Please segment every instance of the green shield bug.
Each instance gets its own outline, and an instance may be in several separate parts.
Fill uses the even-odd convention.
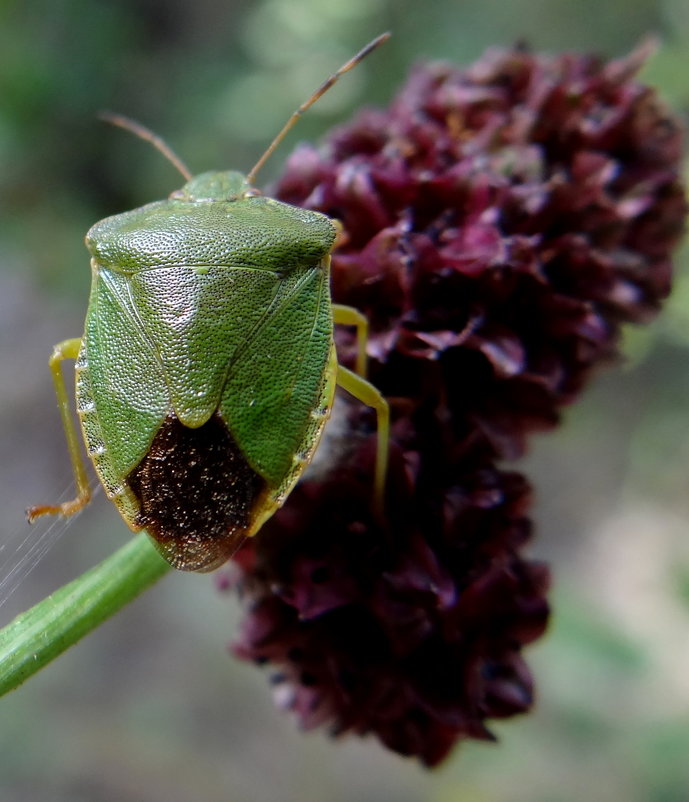
[[[76,359],[76,405],[86,447],[104,489],[132,531],[146,530],[165,559],[177,569],[207,571],[218,567],[282,505],[314,453],[333,402],[336,383],[377,411],[378,445],[372,500],[379,513],[382,509],[388,445],[388,404],[365,378],[366,318],[356,310],[330,303],[329,264],[338,229],[330,217],[264,197],[252,186],[255,175],[298,118],[340,77],[389,37],[385,34],[378,37],[327,79],[291,117],[248,176],[232,171],[192,175],[169,147],[146,127],[112,114],[109,121],[131,130],[157,147],[182,172],[188,183],[164,200],[99,221],[85,236],[92,266],[92,287],[83,336],[56,345],[49,361],[78,491],[76,498],[60,505],[33,507],[27,511],[30,522],[45,514],[73,515],[90,501],[90,487],[61,369],[63,359]],[[359,349],[356,373],[337,364],[333,336],[334,322],[357,326]]]

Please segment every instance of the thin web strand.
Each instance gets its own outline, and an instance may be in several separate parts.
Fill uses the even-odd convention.
[[[29,575],[42,561],[44,557],[70,527],[75,516],[68,518],[53,515],[53,519],[45,524],[32,525],[24,524],[11,533],[0,546],[0,608],[3,607]],[[68,496],[73,495],[73,483],[69,484],[60,496],[59,501],[65,500]],[[100,485],[96,484],[92,489],[92,498],[100,491]],[[17,542],[22,534],[21,540]]]

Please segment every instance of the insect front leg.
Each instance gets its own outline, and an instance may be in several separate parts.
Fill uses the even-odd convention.
[[[67,393],[60,364],[66,359],[76,359],[81,345],[80,337],[61,342],[54,346],[49,362],[61,417],[77,487],[77,496],[73,500],[57,505],[43,505],[30,507],[27,511],[28,520],[32,524],[40,516],[52,514],[71,516],[87,505],[91,497],[86,467],[80,448],[79,438],[72,418],[70,401]]]
[[[367,376],[367,363],[366,348],[368,336],[368,320],[366,316],[354,307],[344,305],[332,304],[333,322],[337,324],[355,326],[357,331],[357,354],[355,366],[355,373],[364,378]]]
[[[354,307],[344,305],[332,304],[333,320],[335,324],[356,326],[357,334],[357,353],[354,372],[338,364],[336,383],[363,403],[375,410],[377,418],[377,445],[374,484],[374,508],[378,516],[382,519],[384,511],[384,499],[388,460],[389,440],[389,405],[376,387],[366,380],[367,362],[366,350],[368,335],[368,318]]]

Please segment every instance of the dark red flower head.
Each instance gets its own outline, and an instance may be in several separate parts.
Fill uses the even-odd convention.
[[[606,64],[580,55],[540,57],[521,50],[491,51],[467,71],[441,63],[417,68],[388,110],[367,110],[332,135],[322,151],[304,145],[294,152],[274,194],[281,200],[324,212],[343,223],[343,242],[333,255],[333,300],[364,311],[371,324],[369,377],[391,403],[393,423],[385,525],[371,511],[371,480],[375,443],[375,417],[358,403],[343,403],[322,458],[248,550],[237,555],[249,609],[235,652],[244,658],[276,664],[277,697],[309,727],[327,723],[333,732],[374,733],[386,746],[434,765],[463,737],[490,738],[485,720],[526,711],[532,702],[531,678],[521,656],[522,646],[542,634],[547,616],[545,568],[520,556],[530,532],[528,484],[520,475],[498,469],[497,462],[522,454],[527,433],[557,424],[560,406],[574,399],[594,366],[615,356],[620,324],[649,319],[670,289],[670,253],[681,232],[686,205],[678,176],[682,132],[652,91],[632,79],[644,56],[644,50]],[[340,361],[351,364],[354,341],[346,329],[337,339]]]

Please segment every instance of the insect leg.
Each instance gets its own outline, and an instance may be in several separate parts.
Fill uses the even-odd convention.
[[[338,324],[356,326],[357,332],[357,354],[355,368],[355,372],[360,376],[365,378],[367,373],[367,365],[366,348],[368,336],[368,320],[366,316],[354,307],[344,305],[334,304],[332,306],[334,324]]]
[[[375,410],[377,417],[377,445],[374,484],[374,505],[377,513],[382,519],[384,510],[384,498],[388,459],[390,421],[389,423],[389,406],[386,400],[374,386],[361,376],[338,364],[336,383],[363,403]]]
[[[50,514],[73,515],[84,507],[90,501],[91,495],[85,463],[80,448],[79,440],[71,413],[71,408],[62,373],[61,364],[65,359],[77,359],[81,343],[80,338],[73,338],[62,342],[54,346],[49,365],[52,376],[61,417],[77,487],[77,496],[73,500],[57,505],[43,505],[31,507],[27,511],[27,516],[30,523],[40,516]]]

